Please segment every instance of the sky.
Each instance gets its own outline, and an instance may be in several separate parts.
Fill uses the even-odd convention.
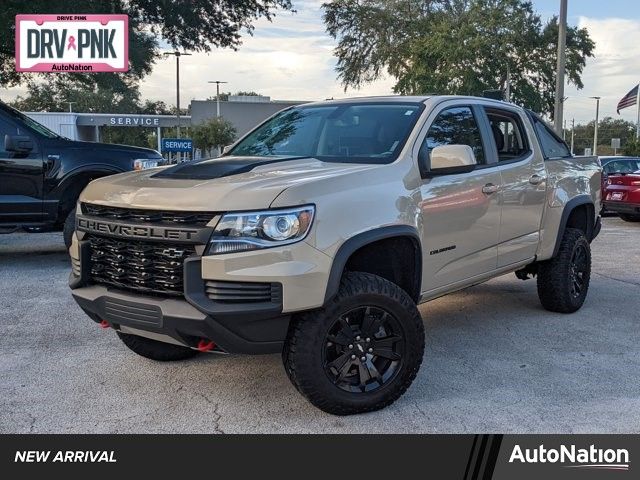
[[[336,59],[332,54],[336,42],[326,34],[322,20],[321,0],[292,0],[297,13],[279,12],[272,22],[258,20],[253,37],[246,34],[238,51],[220,49],[181,58],[181,106],[193,99],[204,99],[215,94],[215,86],[206,82],[213,80],[228,81],[221,90],[231,92],[252,90],[279,100],[316,100],[367,95],[392,94],[393,78],[383,78],[358,90],[350,89],[345,92],[337,79],[335,69]],[[569,0],[568,24],[587,28],[596,45],[594,58],[589,59],[582,77],[585,88],[579,91],[570,85],[566,87],[565,117],[570,125],[572,118],[579,124],[595,118],[595,101],[590,96],[601,96],[600,115],[636,121],[636,108],[627,108],[619,117],[615,111],[617,103],[640,79],[640,11],[637,7],[637,0]],[[168,57],[157,62],[152,73],[143,80],[141,89],[144,99],[161,100],[175,106],[175,57]],[[545,19],[558,13],[560,0],[533,0],[534,7]],[[24,92],[24,87],[0,90],[0,98],[7,101]]]

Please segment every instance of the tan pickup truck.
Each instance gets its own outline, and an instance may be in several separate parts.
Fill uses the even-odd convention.
[[[590,243],[600,230],[600,165],[595,157],[573,158],[566,145],[537,115],[511,104],[481,98],[449,96],[397,97],[340,100],[308,104],[280,111],[230,147],[222,157],[104,178],[91,182],[80,196],[75,234],[71,248],[72,270],[70,284],[74,298],[92,320],[115,330],[126,346],[140,355],[157,360],[181,360],[201,352],[236,353],[282,353],[285,369],[297,389],[319,408],[337,415],[381,409],[399,398],[415,378],[424,354],[424,326],[416,305],[513,271],[521,279],[537,276],[539,300],[547,311],[569,313],[578,310],[585,300],[590,280]]]

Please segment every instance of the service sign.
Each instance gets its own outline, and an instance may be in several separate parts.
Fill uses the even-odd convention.
[[[16,70],[23,72],[121,72],[128,71],[128,15],[86,15],[26,14],[16,16],[16,33],[15,42]]]
[[[161,152],[193,152],[193,143],[192,139],[165,138],[163,138],[161,144]]]

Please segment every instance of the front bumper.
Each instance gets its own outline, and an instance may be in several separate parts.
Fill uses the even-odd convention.
[[[314,308],[324,294],[324,289],[308,288],[317,285],[319,264],[314,268],[300,268],[300,251],[316,250],[302,242],[296,247],[297,253],[280,252],[279,262],[268,264],[274,260],[275,251],[265,251],[263,255],[223,255],[215,257],[190,257],[184,263],[184,298],[151,295],[101,284],[93,284],[89,278],[90,254],[87,242],[78,242],[76,237],[71,249],[72,271],[69,281],[73,297],[88,316],[98,323],[105,321],[116,330],[196,348],[201,340],[211,340],[222,352],[249,354],[281,352],[286,337],[291,312]],[[257,282],[272,286],[272,295],[269,301],[231,303],[212,300],[207,288],[209,278],[231,282]],[[319,254],[323,262],[330,259],[323,254]],[[217,273],[212,277],[206,273],[205,269]],[[255,270],[259,271],[264,276],[257,276]],[[277,278],[270,275],[286,274]],[[254,270],[246,263],[253,263]],[[323,264],[321,271],[327,271]],[[289,309],[285,308],[286,298]],[[306,289],[307,295],[301,295]]]
[[[640,203],[630,203],[611,201],[604,201],[603,204],[606,211],[614,212],[619,214],[640,215]]]
[[[114,329],[128,333],[134,333],[151,338],[196,348],[201,340],[212,340],[219,351],[244,354],[273,353],[280,352],[288,329],[289,315],[260,315],[242,314],[231,316],[212,316],[202,312],[185,300],[144,296],[116,290],[100,285],[93,285],[73,290],[72,295],[81,308],[97,323],[105,321]]]

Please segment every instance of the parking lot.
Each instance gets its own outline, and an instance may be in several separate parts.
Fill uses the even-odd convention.
[[[593,245],[593,271],[589,296],[582,310],[569,316],[544,311],[537,300],[535,281],[521,282],[512,274],[420,306],[427,332],[427,346],[421,371],[412,387],[397,403],[382,411],[353,417],[334,417],[315,409],[297,393],[286,377],[278,355],[248,357],[203,355],[183,363],[156,363],[133,354],[121,344],[112,330],[102,330],[86,317],[72,299],[67,286],[69,264],[60,233],[0,235],[0,433],[181,433],[307,433],[426,432],[449,433],[476,432],[640,432],[640,224],[626,223],[616,218],[606,218],[601,234]]]

